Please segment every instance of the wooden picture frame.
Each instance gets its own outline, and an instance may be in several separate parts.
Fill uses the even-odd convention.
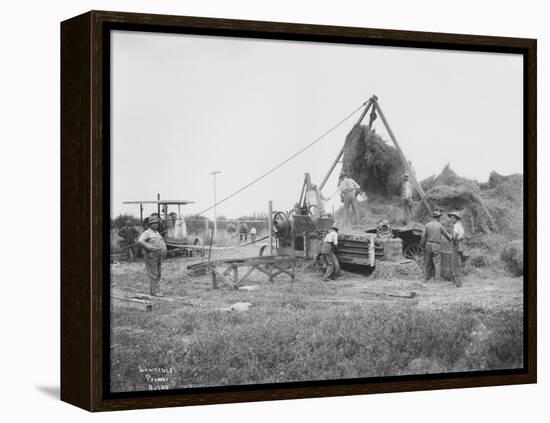
[[[61,27],[61,363],[61,399],[86,410],[97,411],[301,398],[534,383],[537,375],[536,302],[537,210],[536,189],[536,150],[537,82],[536,40],[514,38],[389,30],[191,17],[98,11],[92,11],[62,22]],[[523,56],[523,117],[525,197],[525,235],[524,254],[526,266],[524,281],[524,368],[511,370],[491,370],[465,374],[443,374],[332,381],[328,383],[290,383],[286,384],[195,389],[162,392],[111,394],[106,381],[109,327],[108,317],[110,296],[105,284],[107,261],[104,254],[109,248],[109,241],[104,238],[104,227],[109,223],[109,101],[109,30],[141,31],[319,42],[485,52],[517,53]]]

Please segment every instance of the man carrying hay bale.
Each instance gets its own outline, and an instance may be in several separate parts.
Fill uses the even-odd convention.
[[[403,209],[404,215],[405,224],[407,225],[411,222],[412,218],[412,185],[409,180],[409,176],[406,172],[403,176],[403,181],[401,193],[401,205]]]
[[[433,211],[432,216],[434,220],[426,224],[421,239],[420,244],[424,251],[424,282],[428,282],[430,280],[432,273],[435,273],[435,281],[439,281],[441,278],[441,247],[442,235],[451,242],[451,237],[444,228],[440,222],[441,213],[437,210]]]
[[[344,225],[348,226],[360,223],[359,222],[359,209],[357,196],[361,189],[358,183],[347,175],[346,173],[342,172],[339,187],[341,199],[344,205]],[[349,217],[351,213],[353,217]]]
[[[327,265],[325,273],[322,281],[327,281],[330,279],[335,279],[339,272],[339,264],[335,252],[338,246],[338,236],[339,226],[334,222],[331,229],[327,234],[324,239],[321,248],[321,258],[325,261]]]
[[[146,269],[150,282],[150,293],[152,296],[163,297],[160,288],[161,268],[163,256],[166,254],[167,249],[163,237],[159,231],[160,227],[160,219],[155,216],[151,216],[148,220],[148,229],[143,232],[139,238],[138,242],[145,249],[145,261]]]

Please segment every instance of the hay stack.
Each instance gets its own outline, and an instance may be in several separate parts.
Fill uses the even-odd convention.
[[[431,206],[440,210],[444,213],[457,210],[462,212],[462,223],[467,234],[478,233],[490,233],[496,230],[497,228],[493,217],[487,208],[481,196],[480,186],[477,182],[458,176],[451,168],[448,163],[438,176],[428,178],[420,183],[426,191],[426,197]],[[421,207],[416,209],[415,219],[421,223],[430,220],[426,209]]]
[[[462,212],[462,220],[467,236],[499,232],[508,239],[517,239],[523,237],[523,175],[504,176],[492,171],[487,183],[480,184],[473,180],[461,177],[447,164],[439,175],[434,175],[420,182],[426,194],[426,198],[431,207],[440,209],[444,213],[457,210]],[[369,197],[368,206],[373,207],[379,204],[384,206],[381,215],[373,208],[369,214],[387,218],[396,223],[401,212],[398,198],[402,184],[402,176],[405,171],[405,167],[396,149],[383,140],[382,137],[366,126],[355,125],[346,137],[343,157],[342,170],[356,180]],[[417,202],[413,206],[414,221],[425,223],[429,218],[426,208]],[[394,205],[396,216],[391,216],[390,203]]]
[[[475,181],[461,177],[453,171],[449,164],[447,164],[439,175],[435,176],[435,175],[427,178],[420,183],[423,189],[427,191],[437,186],[446,186],[459,187],[463,188],[472,192],[479,192],[480,188],[479,184]]]
[[[485,206],[483,201],[478,195],[467,188],[462,186],[437,185],[426,193],[427,199],[434,209],[439,209],[444,213],[457,210],[462,212],[462,223],[466,232],[470,234],[475,232],[480,233],[489,233],[497,229],[493,218]],[[426,209],[421,207],[416,209],[416,221],[423,222],[428,221],[429,217]]]
[[[482,190],[481,195],[488,210],[494,218],[499,233],[510,239],[517,239],[523,237],[523,199],[524,195],[523,188],[523,176],[517,174],[506,176],[501,175],[492,171],[488,183],[482,185]]]
[[[355,125],[347,136],[344,147],[342,170],[352,177],[368,195],[380,195],[386,197],[390,197],[394,195],[399,195],[402,182],[402,176],[405,171],[404,166],[396,149],[388,144],[377,134],[366,126]]]

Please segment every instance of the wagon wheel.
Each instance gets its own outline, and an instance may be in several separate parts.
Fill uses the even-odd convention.
[[[416,244],[412,244],[406,247],[404,252],[405,258],[413,260],[420,264],[421,263],[423,262],[424,256],[424,251],[422,247],[420,245]]]
[[[259,252],[259,256],[264,256],[265,251],[267,247],[267,245],[263,245],[260,249]]]

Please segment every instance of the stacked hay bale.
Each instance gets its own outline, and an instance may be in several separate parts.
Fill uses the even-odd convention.
[[[403,241],[399,238],[387,238],[377,238],[377,246],[376,251],[377,251],[375,271],[373,273],[373,277],[379,279],[391,279],[398,278],[403,275],[403,270],[401,269],[403,258],[402,252],[403,246]]]
[[[399,262],[403,260],[403,256],[402,252],[403,248],[403,241],[399,238],[382,238],[380,241],[381,246],[383,246],[383,256],[379,258],[385,261],[395,262]]]

